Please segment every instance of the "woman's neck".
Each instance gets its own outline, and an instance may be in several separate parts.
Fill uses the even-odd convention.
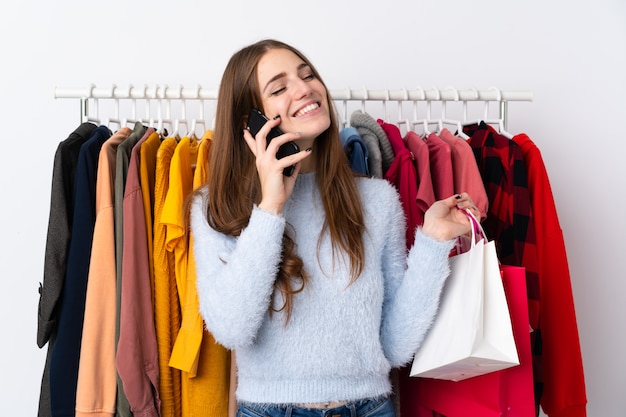
[[[302,167],[301,165],[300,173],[310,173],[315,172],[315,162],[312,155],[303,160],[302,163]]]

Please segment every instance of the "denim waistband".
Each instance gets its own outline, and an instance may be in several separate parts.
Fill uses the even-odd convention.
[[[237,417],[394,417],[394,410],[391,400],[387,397],[374,398],[352,401],[338,407],[324,408],[310,408],[300,405],[292,405],[258,404],[240,403],[238,408]]]

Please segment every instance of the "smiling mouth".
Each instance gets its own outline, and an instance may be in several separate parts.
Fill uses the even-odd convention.
[[[293,115],[294,117],[298,117],[306,114],[319,108],[320,107],[319,103],[316,102],[308,105],[303,108],[299,110]]]

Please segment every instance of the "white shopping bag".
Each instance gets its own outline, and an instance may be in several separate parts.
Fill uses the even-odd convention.
[[[463,253],[450,258],[451,273],[444,286],[440,302],[439,310],[432,327],[415,355],[410,372],[411,376],[432,378],[458,381],[519,365],[518,355],[512,331],[512,325],[500,273],[499,263],[494,242],[486,239],[484,231],[477,220],[468,212],[472,225],[472,238],[470,248]]]

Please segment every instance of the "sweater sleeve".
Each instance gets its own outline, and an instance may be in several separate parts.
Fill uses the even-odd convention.
[[[386,356],[393,367],[403,366],[411,360],[432,324],[437,312],[442,287],[450,271],[448,257],[455,240],[441,242],[424,235],[419,227],[416,231],[414,244],[406,258],[404,223],[399,219],[400,213],[389,217],[388,232],[388,239],[383,255],[383,271],[385,275],[385,290],[381,334],[381,339]],[[402,212],[398,203],[394,213]]]
[[[208,329],[219,343],[229,349],[251,345],[268,311],[275,279],[281,258],[283,233],[285,226],[285,218],[271,214],[254,207],[248,224],[238,237],[228,236],[214,230],[207,222],[204,209],[204,197],[196,196],[191,206],[191,227],[195,242],[194,249],[196,264],[199,309]]]

